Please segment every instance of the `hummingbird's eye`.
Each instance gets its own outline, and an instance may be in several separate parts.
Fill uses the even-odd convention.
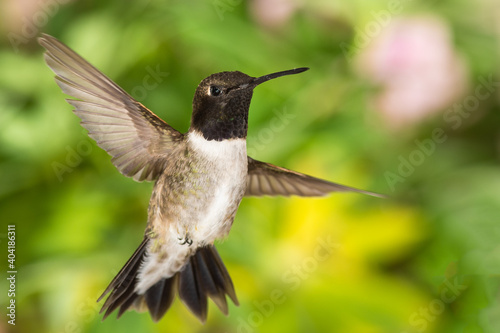
[[[211,86],[210,86],[209,90],[209,94],[212,96],[218,96],[222,94],[223,93],[222,89],[217,86],[213,85]]]

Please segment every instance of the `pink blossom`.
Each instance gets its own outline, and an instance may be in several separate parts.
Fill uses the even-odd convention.
[[[292,0],[252,0],[251,3],[251,12],[256,20],[260,25],[273,28],[274,27],[278,27],[284,25],[291,17],[298,7],[296,1]]]
[[[359,67],[367,77],[382,87],[382,91],[374,98],[375,106],[384,116],[390,126],[399,127],[421,121],[429,116],[447,108],[462,95],[466,88],[467,82],[467,70],[464,62],[456,52],[453,46],[451,33],[446,23],[439,19],[427,17],[393,19],[359,56]]]

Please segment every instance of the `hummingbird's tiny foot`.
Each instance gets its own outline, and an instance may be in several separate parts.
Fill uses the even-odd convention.
[[[189,238],[188,234],[187,233],[184,238],[178,238],[180,245],[183,245],[188,244],[186,245],[191,246],[193,242],[193,240]]]

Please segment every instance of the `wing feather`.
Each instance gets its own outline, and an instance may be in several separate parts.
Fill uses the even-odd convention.
[[[158,177],[176,143],[184,139],[184,135],[174,129],[141,104],[134,99],[115,83],[68,47],[53,37],[44,34],[38,41],[46,49],[45,58],[46,63],[56,75],[56,81],[64,93],[76,98],[66,100],[75,108],[74,112],[81,120],[81,125],[88,130],[90,137],[95,140],[97,144],[111,155],[113,163],[121,173],[138,181],[152,181]]]
[[[261,162],[248,157],[248,164],[247,187],[245,196],[275,196],[279,195],[284,196],[289,196],[294,195],[308,197],[321,196],[325,196],[333,192],[357,192],[379,197],[384,197],[383,195],[354,188],[334,183],[290,170],[267,163]]]

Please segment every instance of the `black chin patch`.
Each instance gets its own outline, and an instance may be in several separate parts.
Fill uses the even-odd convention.
[[[213,140],[220,141],[228,139],[241,138],[246,138],[248,125],[247,120],[247,116],[243,114],[232,118],[233,119],[213,119],[208,121],[204,124],[200,126],[197,130],[201,132],[203,136],[206,140]]]

